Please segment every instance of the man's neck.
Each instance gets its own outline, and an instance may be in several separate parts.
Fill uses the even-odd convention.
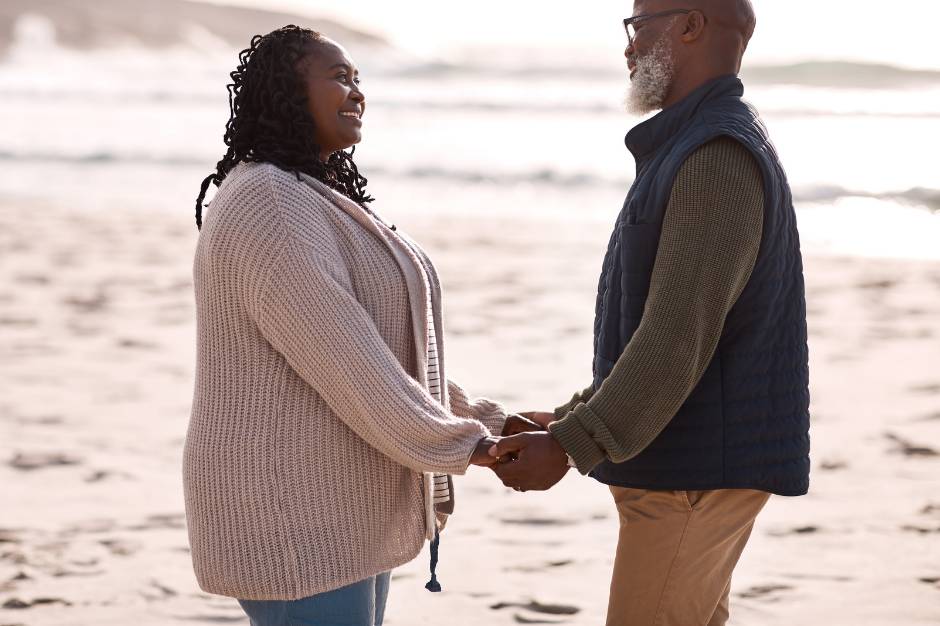
[[[694,91],[703,85],[717,78],[731,74],[737,74],[736,70],[723,68],[716,68],[706,73],[687,77],[677,76],[671,87],[667,96],[663,102],[662,108],[666,109],[681,101]]]

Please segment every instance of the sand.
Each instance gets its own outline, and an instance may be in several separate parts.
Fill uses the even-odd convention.
[[[190,267],[196,232],[187,215],[131,208],[102,212],[10,202],[0,205],[0,592],[0,625],[91,625],[248,624],[234,601],[200,592],[189,562],[180,481],[180,460],[192,391],[194,320]],[[940,622],[940,265],[913,261],[817,257],[806,259],[811,350],[813,470],[810,496],[773,499],[761,516],[734,579],[731,624],[752,626],[804,624],[900,626]],[[608,225],[586,221],[403,215],[385,212],[427,247],[444,277],[450,375],[473,391],[497,398],[517,410],[551,408],[589,381],[593,295]],[[458,509],[443,537],[440,571],[444,594],[426,593],[426,553],[394,574],[386,624],[393,625],[546,623],[597,625],[603,620],[618,519],[605,486],[571,473],[551,492],[519,494],[503,488],[489,471],[474,468],[458,481]]]

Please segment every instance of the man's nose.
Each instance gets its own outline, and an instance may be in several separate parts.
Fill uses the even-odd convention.
[[[629,59],[631,57],[635,55],[635,50],[634,45],[631,41],[625,49],[624,56]]]

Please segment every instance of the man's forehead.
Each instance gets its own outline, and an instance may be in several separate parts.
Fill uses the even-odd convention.
[[[664,5],[667,4],[664,0],[635,0],[634,5],[634,15],[638,15],[652,13],[661,10]]]

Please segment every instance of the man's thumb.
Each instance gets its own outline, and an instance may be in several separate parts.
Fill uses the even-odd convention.
[[[511,452],[522,450],[525,446],[526,433],[519,434],[502,438],[497,443],[490,447],[489,452],[490,456],[497,457],[501,457]]]

